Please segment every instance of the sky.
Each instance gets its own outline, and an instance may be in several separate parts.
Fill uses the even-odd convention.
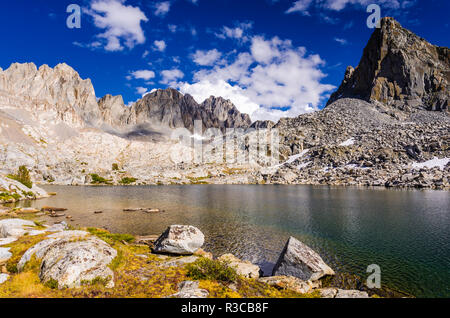
[[[446,0],[208,0],[169,0],[165,1],[123,0],[13,0],[0,3],[0,67],[5,69],[15,62],[32,62],[39,66],[46,64],[53,67],[59,63],[66,63],[75,69],[82,78],[91,78],[98,98],[108,94],[123,96],[125,104],[129,105],[156,89],[172,87],[192,96],[200,103],[211,95],[224,97],[231,100],[241,112],[249,113],[253,120],[266,119],[276,120],[282,117],[291,117],[323,108],[329,96],[341,84],[347,65],[357,66],[372,31],[367,25],[367,5],[379,4],[382,16],[393,16],[405,27],[436,45],[449,47],[450,37],[449,19],[450,1]],[[66,21],[72,12],[66,12],[71,3],[81,7],[80,28],[69,28]]]

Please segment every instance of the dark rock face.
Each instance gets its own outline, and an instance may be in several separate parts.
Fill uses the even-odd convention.
[[[445,47],[436,47],[408,30],[402,28],[400,24],[392,18],[382,18],[381,23],[381,28],[375,30],[364,50],[360,63],[355,69],[349,65],[346,71],[345,77],[340,87],[329,99],[327,106],[341,98],[358,98],[368,101],[377,101],[405,110],[424,108],[428,110],[440,110],[448,111],[450,99],[449,95],[450,85],[450,49]]]
[[[145,96],[130,107],[126,107],[123,103],[121,96],[112,97],[108,95],[99,100],[99,104],[105,123],[115,126],[138,125],[148,124],[168,128],[186,128],[193,132],[194,128],[194,122],[198,120],[202,121],[202,129],[213,128],[217,128],[223,131],[227,128],[248,128],[251,124],[251,118],[246,114],[241,114],[231,102],[220,97],[211,97],[205,100],[200,106],[191,95],[184,95],[174,89],[170,89],[158,90]]]

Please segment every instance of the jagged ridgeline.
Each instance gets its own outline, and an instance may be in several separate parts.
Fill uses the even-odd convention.
[[[449,110],[450,73],[450,48],[434,46],[405,28],[392,18],[382,18],[381,27],[375,30],[365,48],[359,65],[355,68],[349,66],[346,71],[345,77],[340,87],[331,97],[328,102],[328,106],[340,98],[359,98],[369,101],[378,101],[401,109],[410,110],[416,108],[424,108],[430,110]]]
[[[56,114],[56,118],[73,127],[83,127],[87,126],[108,128],[122,131],[126,128],[130,132],[134,126],[147,125],[152,125],[156,128],[187,128],[192,131],[194,127],[194,120],[201,120],[204,128],[217,128],[223,130],[234,127],[239,128],[247,128],[252,124],[249,115],[240,113],[231,102],[220,97],[210,97],[201,104],[197,103],[192,96],[182,94],[174,89],[158,90],[145,96],[130,107],[124,105],[122,96],[116,96],[106,95],[97,102],[94,89],[89,79],[83,80],[75,70],[66,64],[59,64],[53,69],[46,65],[37,68],[33,63],[18,64],[14,63],[5,71],[0,71],[0,102],[18,105],[23,98],[30,104],[25,107],[29,110],[53,110]]]

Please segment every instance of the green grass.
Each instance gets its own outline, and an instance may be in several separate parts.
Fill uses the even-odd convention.
[[[224,282],[231,282],[235,281],[239,277],[235,269],[229,266],[230,265],[226,262],[215,260],[211,260],[207,258],[199,258],[196,262],[186,265],[187,272],[187,276],[195,280],[212,280]]]
[[[132,235],[128,234],[117,234],[111,233],[105,230],[94,228],[87,228],[88,232],[98,237],[106,242],[110,244],[112,244],[116,242],[120,242],[133,243],[135,239],[136,238]]]

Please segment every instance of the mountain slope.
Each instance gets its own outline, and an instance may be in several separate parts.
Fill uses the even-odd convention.
[[[345,77],[340,87],[329,99],[328,106],[340,98],[360,98],[367,101],[378,101],[398,108],[407,110],[421,108],[432,110],[448,110],[449,106],[450,76],[450,52],[448,48],[434,46],[410,31],[402,28],[400,24],[392,18],[382,18],[381,23],[381,28],[374,31],[363,53],[360,63],[355,69],[349,65],[346,71]]]

